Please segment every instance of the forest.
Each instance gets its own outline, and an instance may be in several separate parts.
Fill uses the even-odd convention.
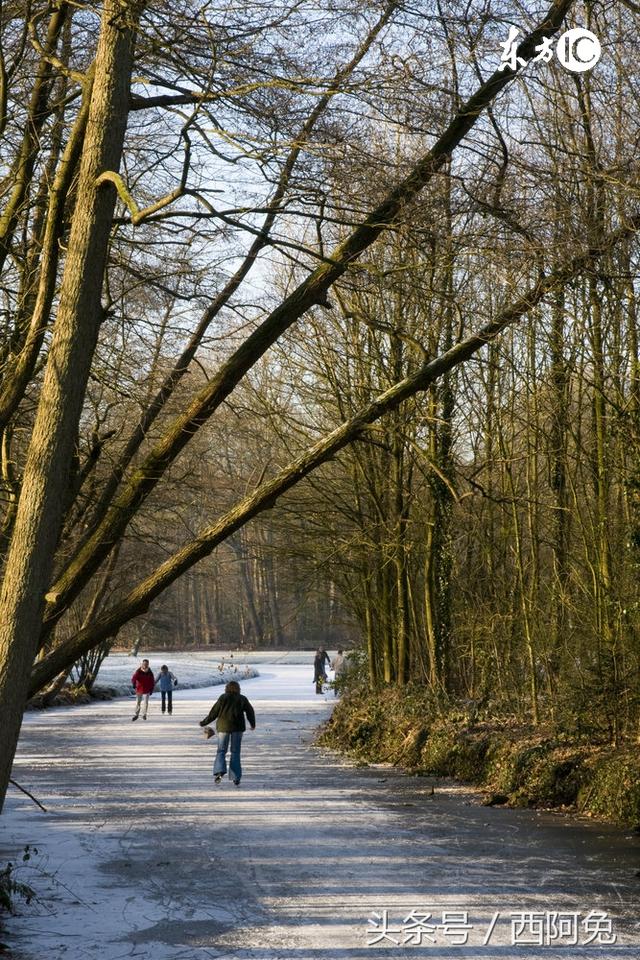
[[[143,638],[171,646],[349,646],[368,687],[419,685],[440,705],[472,701],[497,716],[506,711],[534,724],[558,721],[617,743],[636,739],[640,723],[639,583],[640,529],[639,104],[637,46],[640,6],[630,0],[418,0],[167,2],[5,0],[0,7],[0,453],[2,584],[0,595],[0,798],[5,793],[26,700],[58,690],[82,657]],[[532,61],[543,43],[579,26],[599,37],[603,55],[593,70],[572,73],[554,57]],[[501,63],[501,50],[514,24],[521,31],[516,65]]]

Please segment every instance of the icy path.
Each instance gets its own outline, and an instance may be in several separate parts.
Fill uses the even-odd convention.
[[[7,925],[14,960],[134,960],[198,960],[211,957],[238,960],[334,960],[371,957],[374,951],[466,960],[639,957],[640,953],[639,896],[640,839],[619,831],[532,812],[481,808],[471,791],[438,785],[434,796],[427,780],[403,776],[388,768],[356,769],[311,747],[312,730],[328,715],[332,702],[314,696],[308,666],[260,664],[261,677],[241,684],[256,709],[259,729],[244,736],[243,781],[239,790],[227,781],[215,788],[212,780],[213,740],[206,743],[196,725],[221,689],[177,691],[174,717],[161,717],[156,696],[149,721],[131,724],[131,703],[123,700],[27,716],[14,775],[47,805],[46,815],[12,789],[0,826],[0,866],[30,842],[40,850],[29,878],[43,899]],[[609,914],[618,944],[581,946],[588,937],[582,922],[591,910]],[[530,938],[536,941],[536,923],[550,924],[550,945],[512,945],[514,924],[523,911],[534,911]],[[388,939],[372,944],[383,928],[367,924],[373,913],[386,910],[393,940],[409,940],[402,949]],[[402,922],[413,910],[441,928],[410,937],[412,924]],[[468,914],[467,945],[458,928],[442,929],[442,914]],[[565,939],[554,936],[552,914],[564,913]],[[572,913],[575,918],[578,946],[569,946]]]

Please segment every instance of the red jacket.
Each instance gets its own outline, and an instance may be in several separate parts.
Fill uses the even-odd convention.
[[[153,692],[155,684],[155,678],[152,670],[144,671],[140,668],[138,668],[132,677],[132,684],[135,688],[137,694],[150,694]]]

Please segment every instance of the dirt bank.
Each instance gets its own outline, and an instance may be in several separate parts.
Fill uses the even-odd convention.
[[[582,814],[629,827],[640,827],[640,760],[636,744],[628,744],[615,748],[606,743],[583,742],[569,735],[524,725],[511,718],[477,719],[469,709],[455,709],[443,716],[434,715],[433,707],[419,691],[387,689],[374,693],[368,691],[352,694],[341,701],[321,734],[319,742],[365,762],[389,762],[415,773],[450,777],[480,786],[487,791],[487,804],[570,809]]]

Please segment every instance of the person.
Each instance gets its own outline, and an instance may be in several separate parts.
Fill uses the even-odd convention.
[[[161,666],[160,671],[154,683],[159,684],[161,695],[161,710],[163,715],[165,712],[165,700],[167,712],[170,716],[172,713],[172,697],[173,687],[178,685],[178,681],[174,674],[169,670],[167,664]]]
[[[330,659],[324,647],[320,646],[317,650],[314,660],[314,681],[316,688],[316,694],[323,694],[323,683],[327,681],[327,677],[325,665],[330,663]]]
[[[331,668],[334,672],[334,695],[337,696],[338,690],[336,683],[344,672],[346,664],[344,655],[342,649],[338,649],[337,655],[334,658],[331,663]]]
[[[230,748],[229,775],[235,785],[239,787],[242,775],[241,760],[241,750],[242,736],[246,729],[245,716],[249,723],[251,730],[255,730],[256,722],[254,709],[247,698],[241,694],[240,685],[237,681],[232,680],[225,685],[225,693],[220,696],[207,715],[199,724],[203,728],[215,719],[218,738],[217,751],[213,771],[215,783],[220,783],[227,771],[226,753]]]
[[[132,718],[132,722],[137,720],[140,714],[141,703],[144,703],[143,714],[143,720],[147,719],[149,697],[153,692],[155,684],[155,679],[152,671],[149,666],[149,659],[143,659],[140,666],[133,675],[131,681],[136,694],[136,710]]]

